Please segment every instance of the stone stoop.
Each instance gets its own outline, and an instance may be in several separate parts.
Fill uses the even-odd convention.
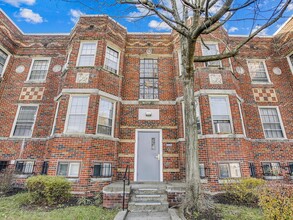
[[[169,205],[167,197],[166,187],[165,185],[151,184],[135,184],[131,186],[131,191],[130,200],[128,206],[128,210],[131,212],[167,212],[169,207]]]

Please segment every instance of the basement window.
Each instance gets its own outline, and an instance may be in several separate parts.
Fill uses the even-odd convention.
[[[95,178],[111,177],[112,175],[112,167],[111,163],[95,163],[93,167],[93,175],[91,175]]]
[[[263,175],[266,176],[280,176],[281,174],[281,170],[280,163],[278,162],[264,162],[262,163]]]
[[[57,175],[59,176],[70,177],[79,177],[80,163],[78,162],[59,162],[58,165]]]
[[[289,162],[288,166],[289,168],[289,174],[292,178],[293,176],[293,162]]]
[[[256,171],[254,163],[251,162],[249,163],[250,177],[256,177]]]
[[[5,171],[5,170],[8,166],[8,161],[0,161],[0,173],[4,171]]]
[[[34,165],[34,161],[17,161],[16,163],[16,167],[15,169],[16,173],[21,174],[31,174],[33,173]]]
[[[219,166],[219,177],[222,178],[240,178],[241,176],[240,163],[220,163]]]

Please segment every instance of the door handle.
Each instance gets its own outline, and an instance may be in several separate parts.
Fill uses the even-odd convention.
[[[159,153],[158,155],[154,157],[158,160],[160,160],[160,154]]]

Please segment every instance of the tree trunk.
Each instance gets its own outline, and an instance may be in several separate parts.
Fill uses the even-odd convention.
[[[181,50],[183,63],[187,65],[182,66],[183,83],[184,99],[185,109],[184,107],[185,121],[185,143],[186,149],[185,153],[186,157],[186,185],[187,183],[186,192],[186,203],[184,208],[188,210],[192,216],[194,211],[198,211],[199,205],[199,197],[201,189],[200,180],[199,166],[198,145],[197,123],[196,118],[196,112],[194,90],[194,65],[193,61],[195,48],[195,42],[191,40],[181,36]]]

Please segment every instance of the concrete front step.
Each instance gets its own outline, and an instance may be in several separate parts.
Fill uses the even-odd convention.
[[[142,194],[138,194],[131,197],[131,199],[132,202],[141,202],[146,201],[146,202],[150,201],[163,202],[167,202],[167,195],[165,194],[160,195],[152,194],[145,194],[147,195]]]
[[[148,201],[142,201],[138,202],[129,202],[128,206],[128,210],[132,212],[144,211],[145,212],[162,212],[167,211],[169,206],[168,202],[149,201]]]
[[[171,220],[171,217],[169,213],[167,212],[129,212],[127,215],[126,220]]]
[[[150,188],[143,188],[139,189],[133,189],[132,191],[134,195],[154,195],[152,194],[158,195],[162,195],[166,193],[166,189],[162,189]]]

